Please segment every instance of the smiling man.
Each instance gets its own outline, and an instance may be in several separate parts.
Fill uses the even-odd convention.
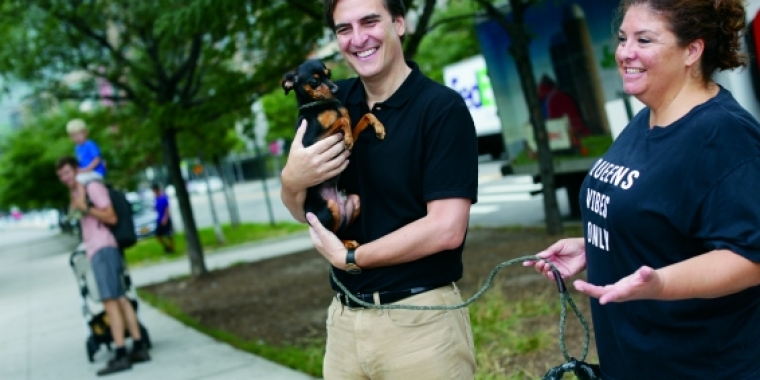
[[[302,145],[305,123],[299,126],[282,174],[281,198],[296,220],[310,223],[313,245],[334,268],[337,277],[351,293],[366,301],[381,304],[397,303],[413,305],[453,305],[461,302],[461,296],[454,283],[462,277],[462,252],[468,224],[470,205],[477,200],[477,143],[474,123],[462,98],[454,91],[425,77],[415,63],[404,59],[402,41],[406,28],[402,0],[329,0],[324,2],[326,22],[335,32],[342,56],[359,77],[336,82],[339,89],[336,95],[347,108],[354,123],[367,113],[373,113],[384,125],[387,133],[384,140],[378,140],[371,132],[358,135],[350,158],[339,136],[332,136],[307,147]],[[472,379],[475,371],[474,347],[467,308],[448,311],[376,310],[364,309],[347,298],[333,282],[336,295],[328,310],[327,325],[328,338],[323,372],[326,379]],[[347,250],[336,235],[324,228],[312,214],[304,214],[303,205],[306,189],[340,174],[339,187],[361,205],[357,221],[339,238],[359,242],[359,248]]]

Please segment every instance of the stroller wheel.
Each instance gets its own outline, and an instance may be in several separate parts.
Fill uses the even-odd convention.
[[[93,337],[91,335],[86,341],[86,350],[89,361],[89,362],[93,362],[94,360],[94,355],[97,351],[98,350],[98,346]]]
[[[146,328],[141,324],[139,324],[140,332],[142,341],[144,346],[149,349],[152,348],[152,342],[151,342],[149,334]]]

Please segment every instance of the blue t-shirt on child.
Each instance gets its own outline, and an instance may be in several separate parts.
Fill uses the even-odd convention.
[[[93,171],[98,173],[105,178],[106,171],[100,150],[96,143],[88,139],[80,145],[75,146],[75,153],[79,162],[80,168],[86,167],[96,158],[100,157],[100,161]]]

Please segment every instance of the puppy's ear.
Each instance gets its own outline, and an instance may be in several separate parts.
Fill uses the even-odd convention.
[[[286,96],[294,87],[295,82],[297,79],[295,72],[290,72],[286,74],[285,75],[282,81],[282,87],[285,91]]]
[[[325,74],[327,79],[331,79],[331,70],[329,68],[325,68]]]

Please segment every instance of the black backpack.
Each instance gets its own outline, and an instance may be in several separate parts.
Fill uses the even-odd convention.
[[[104,183],[108,191],[112,206],[117,218],[117,222],[114,226],[106,224],[112,233],[117,243],[118,248],[122,250],[131,247],[135,245],[137,241],[137,236],[135,232],[132,208],[131,204],[126,198],[125,194],[121,191],[114,188],[110,185]],[[87,200],[90,205],[89,195],[87,195]]]

